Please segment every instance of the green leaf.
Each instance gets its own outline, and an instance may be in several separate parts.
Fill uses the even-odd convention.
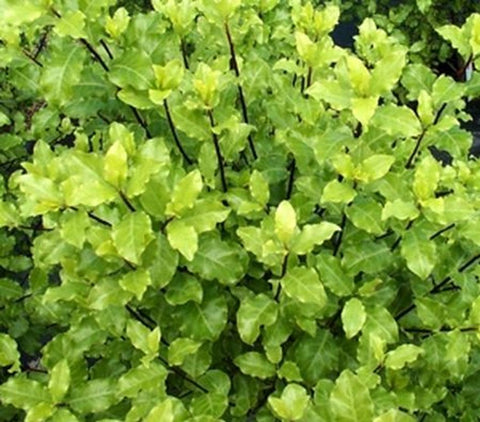
[[[272,363],[268,361],[266,357],[262,354],[257,352],[248,352],[241,355],[237,356],[234,360],[235,365],[238,366],[242,373],[255,377],[262,379],[266,379],[274,376],[276,372],[275,367]]]
[[[55,26],[55,31],[60,37],[69,36],[75,39],[81,38],[86,36],[84,31],[85,23],[85,15],[81,11],[78,10],[74,11],[68,11],[64,13]]]
[[[196,340],[209,340],[213,341],[217,339],[225,328],[227,321],[227,312],[228,310],[226,302],[223,296],[218,294],[216,289],[204,289],[204,299],[202,303],[189,302],[183,306],[179,306],[176,310],[178,314],[180,329],[184,336],[190,337]]]
[[[374,181],[383,177],[387,174],[395,161],[395,157],[390,155],[373,155],[364,160],[359,166],[357,170],[357,174],[356,178],[361,181],[367,183]]]
[[[391,409],[387,412],[383,413],[375,418],[372,422],[414,422],[416,419],[409,415],[396,409]],[[418,0],[416,1],[420,1],[422,0]]]
[[[188,338],[176,338],[170,345],[168,349],[168,361],[170,365],[174,365],[178,366],[183,364],[186,356],[194,354],[197,352],[202,343]]]
[[[270,326],[276,321],[278,313],[278,308],[277,303],[264,294],[260,294],[253,297],[248,297],[241,301],[237,314],[237,323],[238,331],[242,340],[246,343],[252,345],[258,337],[262,326]]]
[[[430,93],[434,82],[436,77],[432,70],[423,64],[416,63],[407,65],[403,73],[401,81],[402,85],[408,90],[408,98],[412,100],[417,99],[419,95],[422,90],[428,93]]]
[[[391,351],[386,354],[385,365],[388,369],[397,370],[402,369],[406,364],[411,363],[417,360],[418,356],[423,353],[423,349],[421,347],[411,344],[403,344]]]
[[[172,194],[171,200],[167,205],[167,214],[180,216],[184,210],[192,208],[198,196],[202,189],[203,185],[201,174],[199,170],[194,170],[181,179],[176,185]]]
[[[163,288],[171,281],[176,272],[179,259],[178,253],[172,249],[167,239],[164,235],[157,233],[154,241],[150,243],[143,255],[143,261],[150,274],[150,278],[153,286],[157,288]]]
[[[327,299],[325,291],[322,284],[319,279],[318,275],[314,269],[303,267],[296,267],[289,271],[281,281],[282,286],[286,294],[290,297],[302,303],[308,303],[318,305],[320,308],[325,306]]]
[[[341,422],[369,422],[373,420],[374,414],[374,405],[369,393],[368,388],[360,381],[361,380],[348,369],[343,371],[337,379],[330,396],[330,403],[332,411],[336,421]]]
[[[67,212],[62,213],[60,220],[61,224],[60,233],[63,240],[72,245],[80,249],[82,248],[86,239],[86,230],[90,227],[91,223],[88,216],[86,212],[82,211],[77,211],[71,212],[65,211]]]
[[[181,220],[174,220],[168,224],[166,228],[167,236],[169,242],[172,248],[179,251],[188,261],[192,261],[198,249],[198,235],[194,228]]]
[[[148,286],[152,284],[149,272],[145,270],[141,270],[132,271],[126,274],[119,282],[120,286],[126,291],[132,293],[136,296],[138,300],[141,300]]]
[[[168,286],[165,298],[168,303],[172,305],[182,305],[190,301],[201,303],[203,298],[203,292],[201,284],[195,276],[185,273],[177,272],[175,276]]]
[[[275,233],[280,241],[286,244],[288,243],[294,234],[296,227],[296,213],[293,207],[290,202],[283,200],[278,206],[275,213]]]
[[[147,355],[154,354],[158,353],[160,338],[161,336],[159,327],[157,327],[151,331],[144,325],[138,321],[134,320],[128,320],[126,328],[126,333],[132,344],[136,348],[140,350]]]
[[[141,391],[154,391],[156,396],[161,395],[165,390],[165,383],[168,373],[164,367],[158,363],[153,362],[149,362],[148,366],[142,365],[132,368],[118,379],[117,388],[119,397],[125,397],[134,398],[138,396]]]
[[[0,387],[0,394],[3,403],[12,405],[18,408],[26,410],[30,409],[43,402],[50,402],[51,399],[48,390],[43,385],[36,381],[29,379],[22,375],[21,376],[11,377],[4,383]]]
[[[316,81],[304,92],[317,100],[322,100],[331,105],[333,109],[342,110],[350,107],[351,101],[353,94],[352,90],[343,86],[339,82],[332,80],[327,81]]]
[[[349,184],[340,182],[336,179],[331,181],[325,186],[321,199],[322,202],[343,203],[348,203],[352,201],[355,197],[357,193]]]
[[[437,262],[438,257],[435,242],[431,241],[425,232],[414,228],[413,228],[406,232],[401,241],[401,254],[405,259],[409,270],[410,270],[420,278],[424,280],[430,275]]]
[[[415,172],[415,177],[413,183],[413,190],[416,196],[421,200],[429,199],[433,196],[440,178],[440,164],[431,156],[429,155],[424,158],[421,161],[416,167]]]
[[[327,253],[324,252],[317,255],[316,260],[316,269],[318,270],[321,279],[325,286],[336,295],[341,297],[350,295],[354,289],[354,283],[352,278],[346,275],[345,271],[343,270],[339,259]]]
[[[109,16],[106,17],[105,28],[106,32],[113,38],[116,39],[127,29],[130,18],[126,9],[120,6],[115,12],[112,18]]]
[[[249,189],[252,196],[255,200],[263,206],[267,204],[269,200],[270,196],[269,186],[268,182],[262,173],[254,169],[250,177]]]
[[[310,398],[305,389],[301,386],[297,384],[288,384],[283,391],[281,397],[279,398],[272,396],[268,397],[268,402],[277,416],[288,421],[294,421],[302,418],[309,402]]]
[[[224,414],[228,407],[228,399],[227,395],[215,392],[210,392],[193,398],[190,405],[190,412],[194,415],[205,415],[209,416],[214,420],[218,420]]]
[[[8,334],[0,333],[0,366],[4,367],[9,366],[8,372],[18,372],[20,369],[20,354],[17,348],[17,344],[15,340],[11,338]]]
[[[188,413],[181,401],[173,397],[169,397],[161,403],[152,408],[148,415],[145,419],[145,422],[156,422],[160,421],[165,422],[181,422],[186,421],[189,417]]]
[[[75,411],[81,414],[86,413],[100,412],[105,410],[114,404],[117,400],[115,393],[116,391],[116,381],[112,378],[108,378],[104,379],[97,379],[83,382],[78,385],[72,385],[72,389],[70,394],[66,400],[70,407]]]
[[[25,422],[30,422],[45,421],[51,416],[55,409],[54,404],[42,402],[27,411],[25,418]]]
[[[139,264],[141,259],[142,254],[147,246],[153,238],[150,219],[147,214],[141,211],[128,213],[118,224],[116,224],[112,229],[112,236],[113,242],[120,255],[125,259],[134,264]]]
[[[357,196],[353,202],[345,209],[345,213],[351,222],[358,228],[364,230],[369,233],[378,235],[384,232],[383,224],[381,219],[382,211],[381,205],[379,204],[372,198],[363,196]]]
[[[119,190],[126,179],[128,171],[127,158],[128,158],[127,153],[121,141],[117,140],[108,150],[105,156],[104,167],[104,176],[106,181],[110,183]]]
[[[345,331],[347,339],[354,337],[362,328],[366,320],[367,316],[365,308],[360,300],[356,298],[351,298],[345,305],[342,311],[341,316],[344,331]]]
[[[90,291],[87,301],[88,304],[91,309],[99,310],[103,310],[112,305],[124,305],[129,301],[132,295],[120,288],[116,280],[108,279],[103,279],[96,284]]]
[[[355,118],[365,127],[367,127],[369,122],[375,113],[377,106],[378,101],[378,97],[369,97],[365,98],[352,98],[352,112]]]
[[[55,403],[61,402],[68,390],[70,386],[70,369],[67,360],[63,359],[56,364],[52,369],[50,375],[50,379],[48,384],[48,388],[53,399]]]
[[[383,95],[390,92],[396,85],[402,74],[402,72],[406,63],[406,57],[407,49],[399,46],[397,46],[394,50],[386,54],[376,63],[371,75],[371,94]]]
[[[342,229],[337,225],[329,222],[322,222],[318,224],[308,224],[303,226],[301,232],[292,239],[291,251],[299,255],[304,255],[312,251],[315,245],[322,245],[326,240],[330,239],[335,232]]]
[[[128,49],[119,57],[112,61],[108,75],[111,82],[116,85],[122,88],[132,87],[132,88],[140,90],[145,90],[153,87],[154,75],[151,59],[145,51],[140,49]]]
[[[436,28],[436,31],[445,39],[451,43],[454,48],[458,50],[462,57],[467,58],[471,52],[471,48],[468,41],[468,37],[466,37],[464,31],[460,28],[454,25],[449,24]]]
[[[386,202],[382,211],[382,220],[386,220],[392,217],[396,218],[400,220],[413,220],[418,217],[420,213],[414,203],[401,200],[402,199],[396,199],[393,201],[388,201]]]
[[[396,321],[388,310],[382,306],[375,306],[375,307],[367,309],[367,320],[363,328],[363,333],[374,334],[385,341],[388,344],[395,343],[398,339],[398,327]]]
[[[233,242],[221,241],[219,237],[216,233],[202,235],[199,241],[199,247],[192,261],[187,264],[188,269],[192,272],[198,274],[203,278],[209,280],[217,280],[221,283],[231,285],[238,283],[244,277],[247,267],[248,261],[248,257],[244,250],[240,246]]]
[[[210,199],[198,199],[192,208],[182,214],[181,221],[193,227],[198,234],[209,231],[214,230],[217,224],[225,221],[230,213],[230,209],[223,205],[221,202]]]
[[[420,135],[422,130],[420,122],[412,110],[405,106],[398,106],[391,104],[378,107],[376,112],[371,121],[372,125],[380,128],[390,135],[394,136],[409,137]]]

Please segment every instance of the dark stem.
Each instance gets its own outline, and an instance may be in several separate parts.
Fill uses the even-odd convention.
[[[130,105],[131,106],[129,106],[133,113],[137,121],[142,127],[145,131],[149,139],[150,138],[151,140],[152,136],[147,125],[143,119],[142,118],[138,110],[134,107]]]
[[[310,65],[308,68],[308,70],[306,82],[306,88],[310,87],[312,79],[313,73],[313,69]]]
[[[106,42],[102,39],[101,41],[100,39],[100,43],[107,54],[109,58],[109,59],[113,60],[113,55]]]
[[[37,60],[37,58],[25,50],[22,50],[24,55],[29,59],[35,64],[40,67],[43,68],[43,64]]]
[[[420,147],[422,141],[425,135],[426,131],[424,130],[418,138],[415,146],[414,149],[409,157],[405,166],[406,169],[410,169],[412,166],[413,161]]]
[[[112,224],[109,222],[97,216],[91,212],[87,212],[87,214],[90,218],[99,223],[106,226],[111,227],[112,227]]]
[[[228,41],[231,59],[230,61],[232,70],[233,70],[237,78],[239,78],[240,74],[233,41],[231,35],[229,28],[228,23],[225,23],[225,31]],[[237,86],[238,90],[238,94],[242,112],[244,123],[249,124],[248,112],[247,109],[246,102],[241,84],[238,81]],[[248,139],[249,147],[252,153],[253,158],[256,159],[258,158],[252,135],[250,133],[247,138]]]
[[[176,129],[173,121],[171,116],[167,100],[165,99],[163,102],[165,112],[167,119],[168,124],[174,140],[176,145],[184,159],[189,165],[193,163],[186,153],[178,137]]]
[[[80,38],[79,41],[84,45],[94,58],[102,67],[107,73],[109,69],[109,68],[105,61],[103,59],[91,44],[84,38]]]
[[[122,191],[119,191],[119,194],[121,198],[127,207],[131,212],[135,212],[136,210],[132,203],[129,200]]]
[[[338,232],[334,247],[333,256],[336,256],[338,252],[342,241],[343,235],[344,230],[346,225],[346,215],[347,214],[343,213],[342,218],[341,225],[340,223],[341,230]]]
[[[189,70],[190,66],[189,68],[188,56],[185,42],[183,38],[180,38],[180,45],[183,61],[185,69]]]
[[[442,234],[447,231],[455,227],[455,223],[453,223],[449,225],[436,232],[432,235],[430,236],[429,240],[434,240],[434,239]]]
[[[215,123],[212,111],[213,110],[209,109],[207,111],[212,132],[212,138],[217,158],[220,174],[223,193],[227,191],[227,184],[225,174],[224,164],[217,135],[214,131]]]
[[[39,55],[43,50],[45,48],[47,39],[49,32],[48,28],[47,30],[45,30],[36,47],[34,52],[32,53],[32,57],[36,59],[37,59]]]
[[[287,185],[286,194],[286,198],[288,201],[291,197],[293,189],[294,181],[296,166],[296,162],[295,158],[293,158],[289,166],[289,177]]]

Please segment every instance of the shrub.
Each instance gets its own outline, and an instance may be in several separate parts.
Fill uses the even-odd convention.
[[[112,1],[2,1],[1,50],[3,69],[0,111],[2,162],[0,318],[1,416],[2,420],[53,421],[205,421],[228,420],[343,421],[478,420],[478,395],[480,300],[477,260],[480,243],[478,161],[468,155],[472,136],[459,125],[470,117],[464,110],[466,98],[478,95],[478,74],[466,83],[432,71],[396,37],[385,32],[368,17],[360,24],[353,51],[335,46],[330,36],[341,14],[333,4],[320,7],[298,1],[152,0],[152,9],[130,13]],[[474,14],[463,28],[437,27],[438,32],[475,62],[479,49],[480,18]],[[449,153],[443,162],[436,159],[440,150]]]

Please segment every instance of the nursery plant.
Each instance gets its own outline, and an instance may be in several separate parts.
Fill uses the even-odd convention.
[[[335,45],[330,36],[340,18],[339,6],[291,0],[155,0],[145,8],[109,0],[0,0],[0,150],[1,192],[0,213],[0,419],[7,421],[199,421],[476,421],[480,416],[480,290],[479,286],[480,200],[479,161],[468,154],[473,137],[460,125],[471,118],[465,111],[466,101],[480,94],[478,73],[465,83],[454,79],[422,59],[402,37],[388,33],[367,16],[360,24],[352,50]],[[473,14],[467,21],[436,26],[439,39],[466,59],[475,61],[480,51],[480,15]]]

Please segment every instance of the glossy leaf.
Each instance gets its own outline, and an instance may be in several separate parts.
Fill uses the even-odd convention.
[[[260,328],[263,326],[270,326],[276,321],[278,313],[278,307],[275,301],[274,301],[264,294],[260,294],[251,298],[245,298],[241,303],[237,313],[237,325],[240,336],[245,343],[249,344],[253,344],[260,334]]]
[[[345,305],[342,311],[341,316],[342,321],[344,330],[347,338],[351,338],[355,336],[362,328],[366,320],[367,316],[365,308],[360,300],[356,298],[351,298]]]
[[[293,421],[301,419],[304,414],[310,398],[309,397],[305,389],[301,386],[297,384],[288,384],[283,391],[280,398],[269,396],[268,402],[276,415],[283,419]]]
[[[322,307],[326,304],[327,297],[323,286],[315,270],[311,268],[301,267],[297,267],[287,273],[281,281],[282,287],[287,295],[301,303],[310,303]]]
[[[269,378],[275,376],[275,366],[267,360],[265,356],[257,352],[248,352],[241,355],[237,356],[234,360],[235,365],[239,367],[239,368],[244,374],[263,379]]]

